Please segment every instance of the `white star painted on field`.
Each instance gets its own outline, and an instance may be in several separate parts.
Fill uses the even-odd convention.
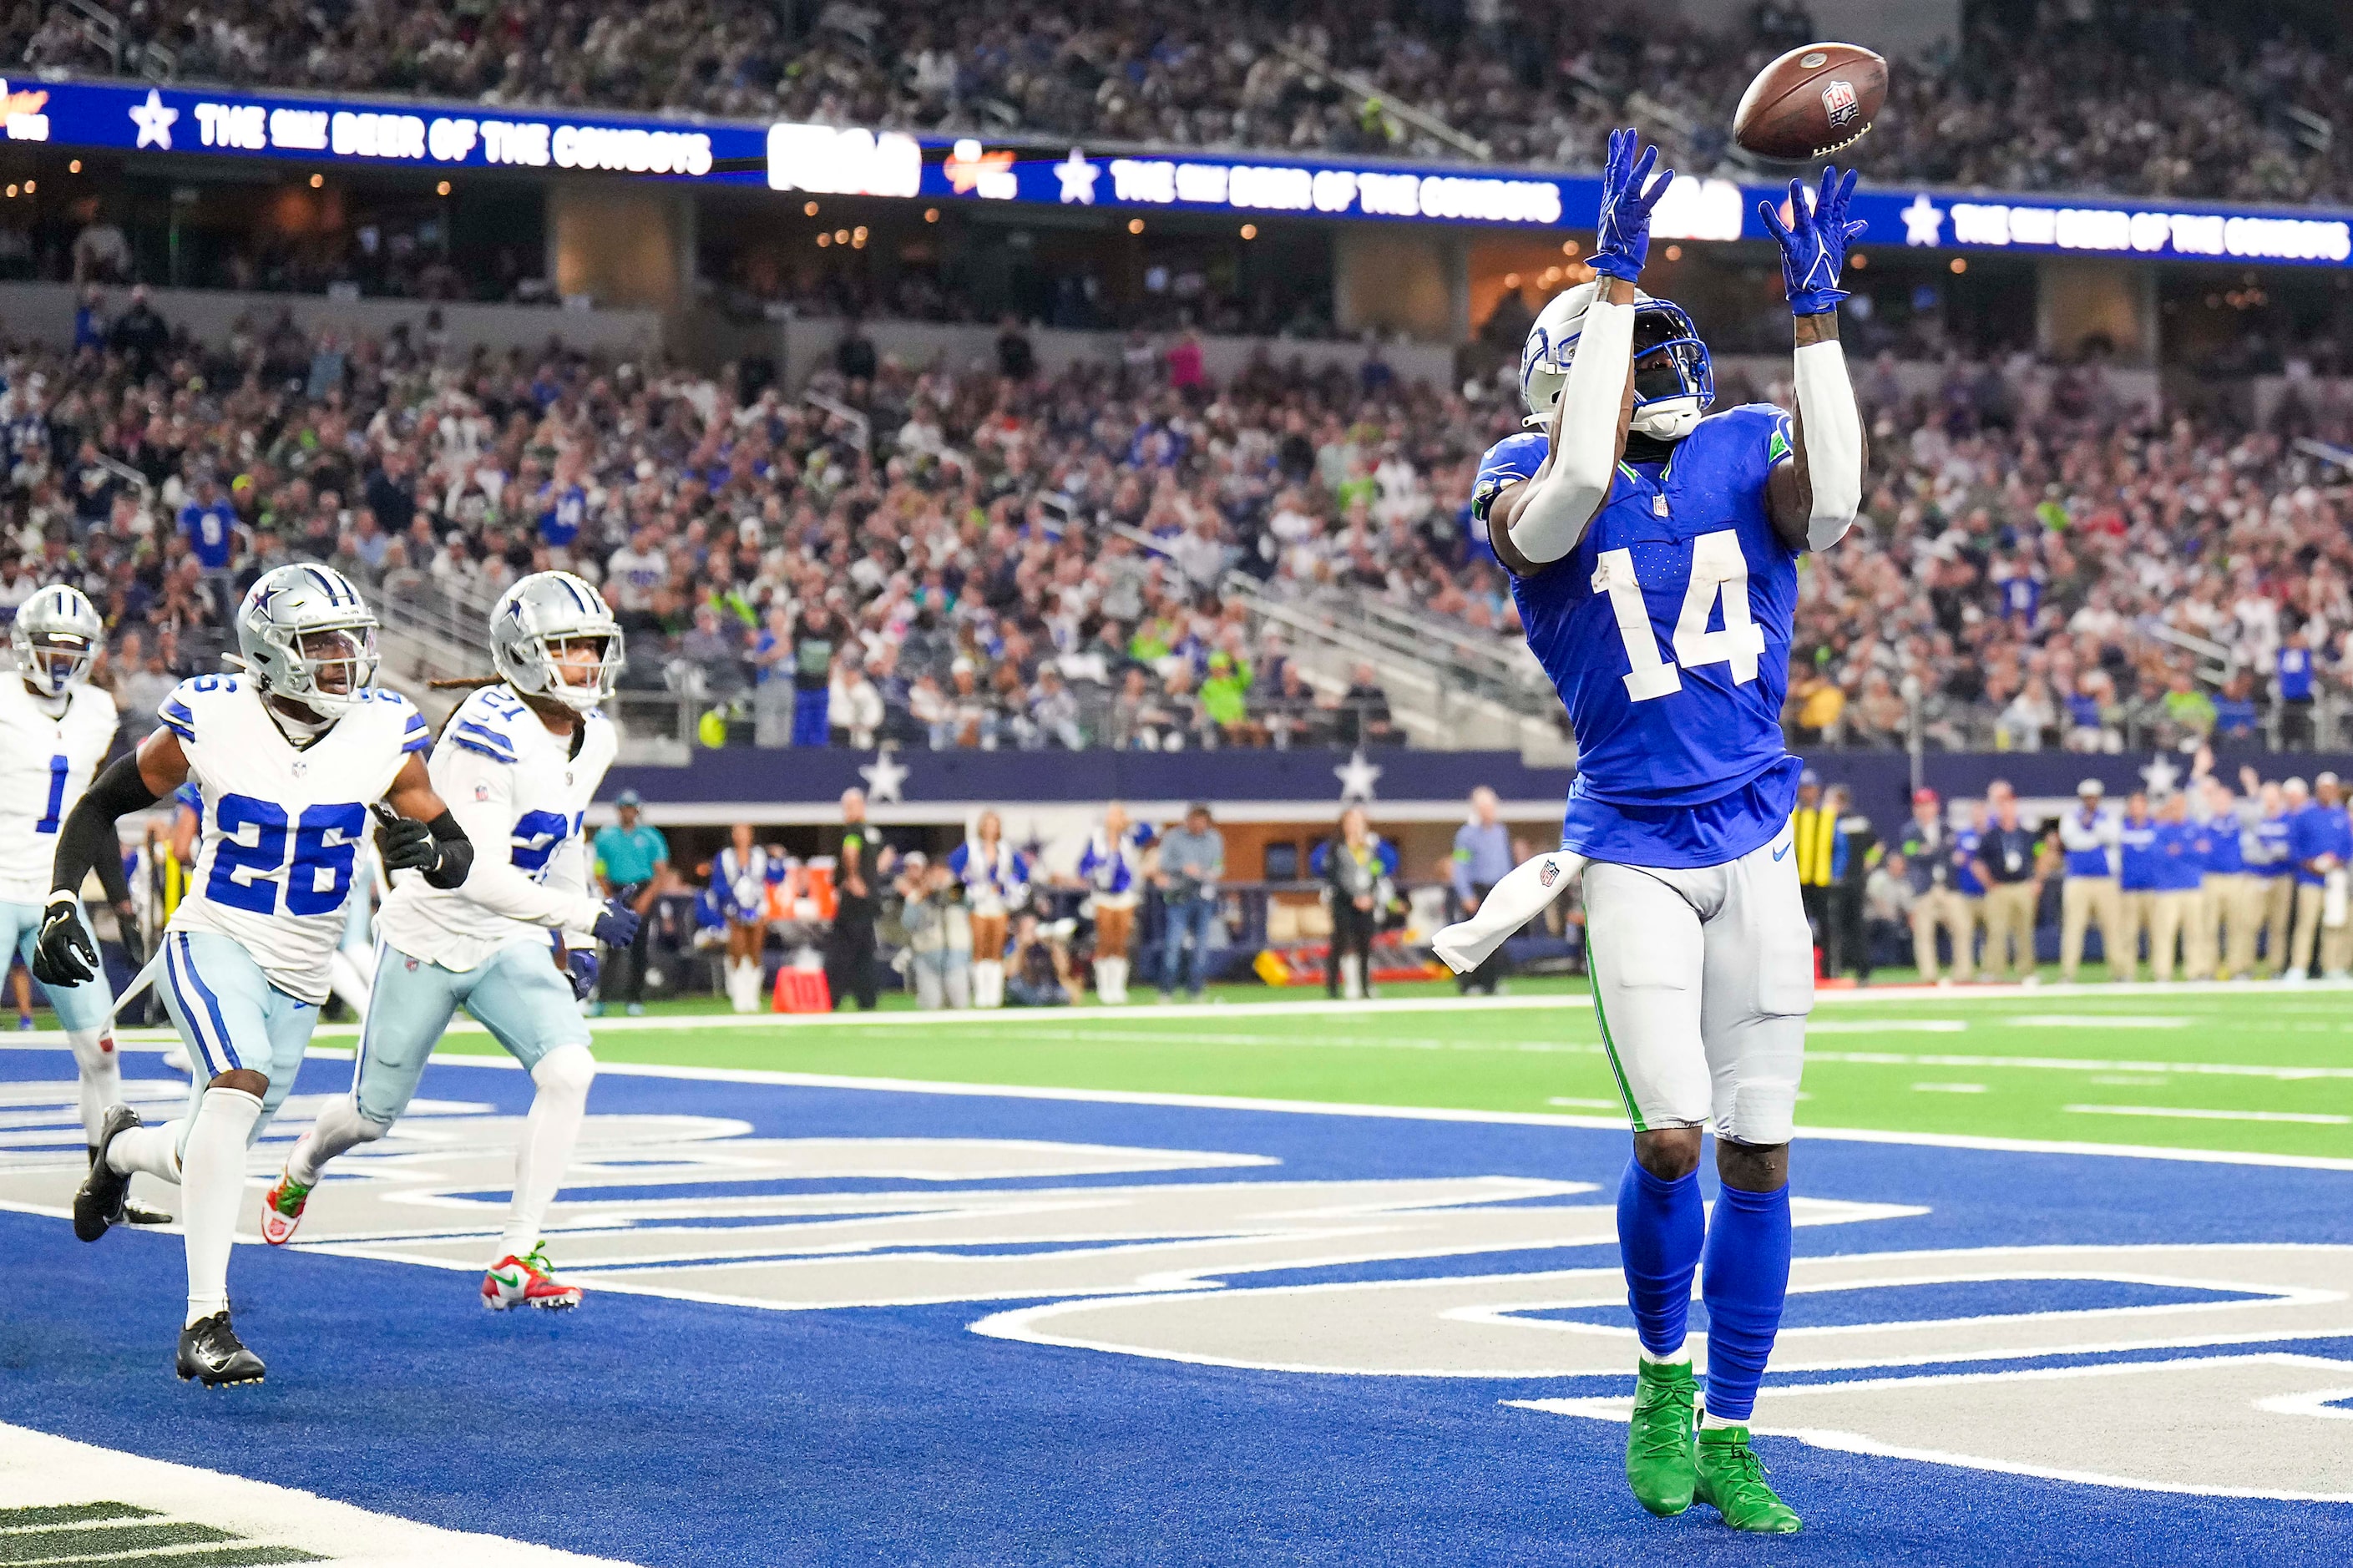
[[[1925,193],[1916,194],[1912,203],[1898,213],[1907,226],[1907,246],[1937,246],[1940,242],[1940,232],[1945,212],[1933,205]]]
[[[1086,160],[1080,149],[1073,147],[1066,160],[1053,167],[1060,184],[1060,201],[1064,204],[1077,203],[1092,205],[1095,182],[1101,171],[1099,167]]]
[[[1376,798],[1376,784],[1384,770],[1380,765],[1369,763],[1362,750],[1353,752],[1347,763],[1333,770],[1341,784],[1340,798],[1343,803],[1355,801],[1370,802]]]
[[[169,152],[173,146],[171,128],[178,118],[180,111],[164,104],[156,89],[151,88],[143,104],[134,104],[127,111],[139,129],[134,150],[145,148],[153,144]]]
[[[2137,771],[2150,795],[2160,795],[2168,793],[2174,789],[2180,776],[2180,771],[2177,763],[2169,757],[2162,753],[2156,754],[2149,763]]]
[[[876,803],[888,802],[903,803],[902,786],[912,770],[898,762],[891,749],[878,752],[874,763],[860,766],[858,771],[867,780],[870,801]]]

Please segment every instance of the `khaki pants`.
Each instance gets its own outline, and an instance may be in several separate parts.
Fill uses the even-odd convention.
[[[2321,885],[2298,883],[2295,898],[2295,932],[2291,946],[2290,970],[2301,972],[2310,969],[2316,942],[2320,969],[2325,975],[2342,974],[2353,962],[2353,921],[2333,929],[2321,924],[2327,889]]]
[[[2122,929],[2121,940],[2109,943],[2111,974],[2116,979],[2131,980],[2137,978],[2141,938],[2153,928],[2155,893],[2143,890],[2128,890],[2120,892],[2119,903]]]
[[[2116,879],[2071,876],[2063,881],[2061,963],[2063,980],[2072,983],[2076,979],[2088,925],[2096,924],[2102,937],[2112,980],[2130,973],[2130,954],[2119,959],[2120,896]]]
[[[1932,888],[1918,898],[1911,913],[1916,965],[1923,982],[1934,982],[1938,976],[1936,937],[1939,928],[1948,934],[1954,956],[1952,965],[1953,978],[1965,984],[1974,975],[1973,944],[1978,920],[1977,902],[1948,888]]]
[[[2174,977],[2177,948],[2193,920],[2201,894],[2189,890],[2168,890],[2150,894],[2151,968],[2156,981],[2168,984]]]
[[[2035,972],[2034,923],[2039,885],[2031,881],[1990,884],[1983,902],[1987,938],[1983,964],[1988,974],[2009,978],[2021,972],[2029,975]],[[2014,965],[2011,944],[2015,945]]]
[[[2189,968],[2190,978],[2228,978],[2254,973],[2256,931],[2263,919],[2264,879],[2243,872],[2210,875],[2203,879],[2199,914],[2198,944],[2200,962]]]
[[[2284,971],[2294,916],[2295,879],[2291,874],[2258,878],[2262,891],[2261,919],[2263,945],[2263,974],[2269,978],[2276,978]]]

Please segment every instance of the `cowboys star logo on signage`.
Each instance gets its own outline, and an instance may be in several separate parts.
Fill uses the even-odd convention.
[[[1843,128],[1858,112],[1858,99],[1852,86],[1843,79],[1833,79],[1823,87],[1820,96],[1832,128]]]

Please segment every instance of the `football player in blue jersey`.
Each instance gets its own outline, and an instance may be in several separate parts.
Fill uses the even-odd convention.
[[[1554,299],[1530,331],[1521,374],[1532,426],[1485,454],[1472,500],[1512,580],[1528,640],[1570,711],[1580,756],[1564,821],[1563,856],[1583,859],[1594,1001],[1636,1143],[1618,1196],[1621,1251],[1641,1348],[1626,1470],[1639,1501],[1662,1516],[1704,1500],[1735,1528],[1775,1533],[1799,1528],[1749,1450],[1747,1423],[1782,1310],[1790,1258],[1788,1155],[1814,969],[1788,826],[1800,766],[1780,731],[1800,554],[1838,542],[1858,513],[1866,457],[1862,424],[1839,343],[1836,310],[1846,248],[1863,226],[1846,217],[1854,178],[1826,168],[1817,193],[1792,182],[1788,219],[1759,206],[1779,246],[1794,321],[1796,417],[1766,404],[1714,412],[1708,352],[1683,310],[1639,290],[1652,207],[1671,179],[1630,130],[1612,134],[1592,264],[1597,278]],[[1703,1405],[1684,1335],[1694,1272],[1708,1312],[1708,1371]],[[1714,1131],[1721,1195],[1708,1218],[1696,1173],[1705,1132]]]

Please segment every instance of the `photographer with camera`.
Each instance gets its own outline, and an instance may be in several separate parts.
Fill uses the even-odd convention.
[[[971,1006],[972,924],[962,881],[944,862],[934,862],[918,851],[905,856],[894,888],[903,901],[902,919],[907,936],[906,963],[919,1009],[964,1009]]]
[[[1187,1001],[1199,1002],[1203,996],[1209,931],[1218,907],[1217,885],[1225,873],[1225,850],[1222,837],[1213,827],[1208,805],[1197,802],[1189,806],[1182,826],[1171,830],[1161,838],[1154,880],[1161,891],[1166,920],[1159,986],[1162,1003],[1172,1002],[1180,981]]]

